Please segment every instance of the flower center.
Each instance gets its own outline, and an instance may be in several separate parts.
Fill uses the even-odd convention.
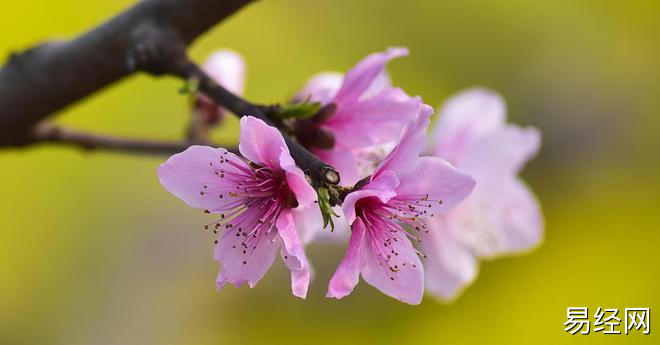
[[[353,153],[357,168],[359,177],[363,178],[371,175],[381,162],[383,161],[396,145],[396,143],[389,142],[391,143],[384,143],[360,149],[354,150]]]
[[[368,235],[366,239],[370,241],[370,246],[379,265],[388,268],[387,273],[390,280],[394,281],[398,273],[406,267],[416,269],[416,264],[401,256],[398,250],[405,240],[406,236],[418,243],[422,240],[411,232],[428,231],[427,226],[418,218],[427,212],[422,208],[428,208],[428,203],[423,204],[422,199],[411,202],[404,200],[391,200],[387,203],[383,203],[376,197],[361,199],[356,204],[357,216],[364,222]],[[427,257],[413,246],[413,250],[420,256]]]
[[[286,173],[282,170],[275,170],[250,162],[249,164],[242,161],[227,159],[222,157],[219,164],[211,164],[215,169],[215,174],[219,179],[218,183],[230,187],[223,189],[223,193],[215,196],[221,198],[228,198],[232,200],[222,205],[222,209],[213,210],[220,214],[220,218],[204,227],[208,229],[212,225],[214,233],[221,231],[219,241],[230,240],[229,236],[242,237],[240,242],[234,238],[230,239],[236,243],[232,248],[241,251],[245,256],[243,262],[244,266],[251,255],[257,248],[262,239],[275,229],[275,224],[279,216],[285,209],[297,206],[296,198],[286,182]]]

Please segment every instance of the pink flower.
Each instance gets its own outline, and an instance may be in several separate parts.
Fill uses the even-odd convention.
[[[301,101],[308,99],[326,104],[334,103],[336,110],[331,116],[314,123],[334,135],[335,143],[333,149],[324,149],[317,147],[309,147],[315,154],[339,170],[343,184],[349,185],[370,174],[376,166],[395,145],[404,126],[417,115],[421,106],[421,98],[411,97],[399,88],[392,87],[389,77],[385,70],[385,64],[393,58],[408,55],[407,48],[391,48],[383,53],[375,53],[366,57],[348,72],[344,78],[340,73],[326,72],[313,77],[295,99]]]
[[[229,50],[216,50],[207,60],[204,66],[204,70],[219,84],[235,94],[242,95],[244,91],[246,69],[244,60],[239,53]],[[222,107],[218,106],[204,94],[198,93],[194,106],[194,111],[199,112],[205,123],[212,124],[218,123],[224,116],[227,111]]]
[[[422,247],[428,258],[426,262],[426,286],[435,295],[443,299],[450,299],[477,276],[478,258],[492,258],[498,255],[528,250],[540,242],[543,232],[543,222],[538,203],[529,189],[517,176],[524,163],[537,153],[540,143],[540,134],[535,128],[523,128],[505,124],[505,103],[495,92],[482,89],[473,89],[458,94],[446,102],[435,130],[435,144],[431,151],[433,155],[446,159],[457,167],[473,176],[478,183],[470,196],[447,214],[427,221],[429,232],[423,236]]]
[[[423,295],[424,276],[422,264],[409,238],[417,240],[416,234],[427,231],[422,218],[435,216],[444,213],[466,197],[475,185],[473,179],[456,169],[444,160],[433,157],[418,157],[425,144],[426,132],[432,110],[429,106],[424,106],[417,117],[404,130],[399,143],[378,166],[366,184],[357,190],[348,194],[343,202],[343,211],[352,229],[346,254],[329,283],[328,297],[341,298],[349,294],[358,282],[360,273],[366,282],[390,296],[410,304],[419,304]]]
[[[220,232],[215,250],[214,258],[220,262],[221,268],[217,281],[218,290],[228,283],[238,286],[247,283],[253,288],[272,264],[277,250],[281,245],[281,255],[285,264],[291,272],[293,295],[305,298],[310,278],[309,266],[296,227],[298,223],[308,223],[307,217],[312,216],[319,218],[315,201],[317,197],[316,192],[307,182],[304,174],[295,164],[280,132],[254,117],[246,116],[240,120],[240,152],[249,162],[223,149],[203,146],[193,146],[181,153],[175,155],[159,167],[158,172],[161,184],[170,192],[193,207],[205,209],[209,213],[219,214],[220,218],[213,226]]]

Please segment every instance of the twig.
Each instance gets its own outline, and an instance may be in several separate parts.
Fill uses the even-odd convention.
[[[165,141],[138,139],[97,134],[57,126],[50,123],[43,123],[35,128],[33,135],[33,143],[53,143],[69,145],[86,150],[104,150],[122,152],[127,152],[141,154],[159,154],[168,155],[180,152],[195,144],[200,144],[209,145],[205,142]]]
[[[7,63],[0,71],[0,146],[18,146],[31,144],[30,132],[33,126],[67,106],[141,69],[145,64],[150,64],[150,72],[157,74],[159,66],[153,63],[165,48],[185,49],[193,40],[214,25],[248,4],[252,0],[144,0],[96,28],[72,40],[47,42],[21,53],[12,54]]]

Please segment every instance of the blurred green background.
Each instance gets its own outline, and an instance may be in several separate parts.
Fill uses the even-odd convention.
[[[266,0],[250,6],[197,40],[190,52],[200,62],[216,48],[229,47],[241,52],[249,63],[248,99],[274,103],[292,94],[311,75],[321,70],[345,70],[367,54],[394,45],[406,45],[412,54],[389,65],[395,83],[434,106],[462,88],[478,84],[496,89],[507,98],[511,121],[538,126],[544,134],[543,150],[523,174],[542,202],[547,225],[545,242],[531,254],[484,263],[477,281],[453,304],[442,304],[428,297],[417,307],[401,304],[362,282],[350,297],[337,301],[324,298],[327,281],[344,252],[342,245],[316,244],[307,250],[317,272],[306,302],[291,296],[286,269],[278,261],[256,289],[231,287],[215,292],[216,263],[211,260],[213,238],[201,228],[209,217],[184,205],[159,186],[155,168],[167,157],[145,157],[106,153],[84,153],[70,148],[48,147],[0,151],[0,344],[340,344],[579,343],[658,343],[657,327],[648,335],[569,335],[563,331],[567,306],[603,307],[651,307],[651,324],[658,322],[659,293],[660,187],[660,1],[381,1],[318,1]],[[180,136],[187,119],[186,99],[177,93],[180,81],[139,75],[122,81],[62,112],[57,121],[72,127],[122,135],[173,139]],[[74,37],[130,5],[133,1],[4,1],[0,7],[0,52],[3,56],[46,39]],[[217,135],[221,143],[235,144],[237,121],[231,118]]]

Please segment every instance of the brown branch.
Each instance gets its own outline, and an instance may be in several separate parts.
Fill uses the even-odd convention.
[[[241,8],[252,0],[144,0],[96,28],[72,40],[48,42],[21,53],[12,54],[6,64],[0,71],[0,146],[17,146],[30,144],[32,139],[29,133],[33,126],[67,106],[147,66],[150,73],[159,74],[160,67],[155,61],[163,61],[160,55],[166,55],[169,50],[183,50],[197,37],[214,25]]]
[[[200,84],[200,90],[216,102],[239,116],[254,115],[273,125],[263,108],[248,102],[221,87],[187,57],[186,48],[195,38],[213,25],[247,4],[251,0],[144,0],[111,20],[74,40],[61,42],[50,42],[31,49],[21,54],[14,54],[0,72],[0,146],[23,146],[46,141],[119,149],[133,148],[138,151],[162,149],[163,145],[133,140],[127,143],[125,139],[102,137],[56,129],[51,129],[46,139],[34,136],[36,125],[66,106],[136,71],[142,71],[155,75],[170,74],[187,80],[194,77]],[[297,164],[310,175],[315,185],[325,184],[336,185],[341,178],[336,170],[309,152],[283,132],[283,136]]]
[[[180,141],[165,141],[138,139],[98,134],[57,126],[48,122],[44,122],[35,128],[32,135],[32,142],[36,144],[39,143],[61,144],[73,146],[85,150],[101,150],[142,154],[156,154],[171,155],[182,151],[195,144],[210,145],[206,142]]]

